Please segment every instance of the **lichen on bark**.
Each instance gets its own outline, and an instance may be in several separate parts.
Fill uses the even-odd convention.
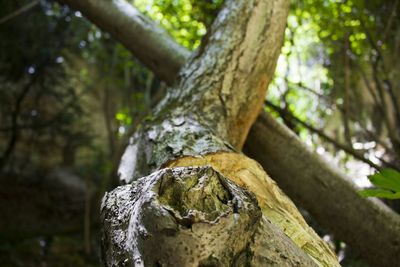
[[[210,167],[183,167],[185,168],[164,169],[140,179],[131,185],[126,185],[115,190],[106,196],[102,207],[106,230],[102,244],[109,244],[104,260],[107,266],[119,266],[123,264],[139,266],[191,266],[200,266],[204,263],[211,260],[219,266],[233,266],[236,258],[245,251],[261,216],[261,212],[253,195],[226,179]],[[110,212],[118,220],[108,220]]]
[[[140,179],[131,184],[119,187],[104,197],[102,206],[103,233],[102,238],[103,261],[106,266],[260,266],[266,262],[270,266],[311,266],[315,265],[305,254],[296,249],[296,245],[264,217],[253,194],[240,187],[209,166],[200,167],[182,167],[171,169],[163,169]]]
[[[339,266],[336,257],[324,243],[304,221],[294,205],[282,192],[257,163],[241,154],[240,149],[250,127],[262,105],[267,83],[271,78],[280,47],[276,42],[282,40],[288,5],[286,0],[238,0],[226,2],[211,29],[209,38],[181,71],[178,81],[154,111],[154,118],[143,123],[142,127],[132,138],[122,158],[119,171],[121,183],[128,183],[105,196],[102,213],[104,226],[103,233],[103,255],[106,266],[154,266],[262,266]],[[255,199],[247,190],[255,194]],[[263,240],[268,236],[272,240]]]
[[[185,114],[182,109],[178,108],[174,110],[167,110],[154,119],[145,122],[142,128],[131,138],[128,146],[122,158],[118,172],[121,183],[128,183],[140,177],[147,175],[156,170],[161,168],[166,162],[171,161],[184,156],[198,156],[219,151],[234,151],[234,148],[227,142],[216,135],[214,130],[202,124],[200,115],[194,113]]]

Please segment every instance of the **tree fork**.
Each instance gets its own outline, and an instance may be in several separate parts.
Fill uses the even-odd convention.
[[[214,22],[208,39],[180,72],[178,81],[154,111],[154,118],[144,122],[143,126],[132,138],[122,158],[119,172],[121,181],[128,184],[105,196],[102,212],[105,227],[102,242],[105,265],[126,265],[142,266],[155,263],[169,265],[202,266],[211,264],[221,266],[243,265],[298,266],[339,266],[336,257],[327,246],[304,221],[292,202],[283,194],[257,163],[238,153],[252,124],[263,105],[266,87],[272,76],[281,45],[289,3],[285,0],[265,1],[227,1]],[[231,188],[226,192],[216,185],[215,177],[222,177],[219,181],[229,180],[244,189],[255,193],[262,212],[240,211],[229,203],[233,201],[249,202]],[[267,232],[282,242],[283,230],[295,243],[283,252],[278,246],[266,253],[264,237],[258,237],[255,232],[266,235],[265,229],[271,222],[278,231]],[[193,231],[193,222],[199,222],[204,230],[191,238],[184,229],[187,223]],[[165,171],[170,173],[165,180],[178,181],[154,194],[164,181]],[[177,222],[176,232],[167,230],[164,226],[169,225],[171,220]],[[313,261],[300,262],[298,256],[305,252]],[[211,248],[203,247],[196,248],[196,244],[207,244],[210,238],[217,243],[210,243]],[[191,192],[193,183],[201,185],[187,196],[182,192]],[[163,250],[148,244],[166,244]],[[242,226],[238,221],[249,218]],[[148,224],[154,216],[159,220]],[[207,237],[206,232],[213,233],[214,226],[217,231]],[[150,232],[151,225],[160,225]],[[226,218],[221,214],[230,209]],[[257,204],[249,210],[259,209]],[[196,171],[187,177],[186,172]],[[184,257],[185,249],[191,252]],[[168,198],[161,192],[168,191]],[[206,187],[211,182],[215,187]],[[149,199],[158,199],[149,204]],[[201,172],[205,168],[207,175]],[[162,207],[155,207],[162,202]]]
[[[395,266],[400,259],[399,246],[400,218],[391,211],[383,207],[381,202],[368,200],[360,198],[350,180],[346,175],[332,168],[323,158],[311,151],[283,125],[278,124],[276,120],[269,116],[268,120],[261,119],[268,114],[264,114],[257,119],[248,139],[245,151],[250,155],[259,160],[265,169],[272,174],[282,188],[312,214],[315,219],[323,226],[331,230],[334,234],[348,243],[362,256],[372,264],[382,266]],[[139,47],[129,46],[125,38],[141,38],[137,31],[129,34],[114,36],[132,51],[134,55],[141,53],[147,53],[157,56],[158,51],[157,46],[163,47],[168,45],[170,37],[166,35],[158,39],[156,44]],[[184,48],[174,49],[175,45],[170,47],[174,51],[160,63],[168,71],[167,78],[160,77],[170,84],[172,83],[171,77],[175,77],[178,68],[168,68],[168,66],[182,66],[185,60],[177,60],[176,54],[185,59],[189,54]],[[97,13],[103,24],[111,24],[119,16],[118,12],[112,13],[102,11],[93,6],[84,5],[78,6],[76,5],[90,0],[66,0],[63,2],[71,3],[85,15],[91,7],[92,11]],[[294,153],[286,153],[285,149],[264,141],[269,136],[260,129],[269,129],[269,132],[280,134],[280,145],[288,149],[294,146],[298,152]],[[352,223],[352,217],[362,225],[366,218],[377,223],[368,223],[372,230],[365,232],[359,223]],[[142,23],[138,26],[146,30],[156,26],[153,22],[146,20],[149,24]],[[382,239],[389,237],[387,242],[390,246],[383,245],[374,241],[378,235]],[[354,201],[359,202],[361,208],[346,209],[347,204]],[[295,173],[296,180],[304,186],[300,187],[291,186],[293,179],[293,173]],[[116,1],[102,1],[104,5],[109,5],[106,10],[111,9]],[[320,201],[315,201],[314,194],[316,192],[320,200],[324,200],[327,205],[320,205]],[[321,183],[329,186],[320,194]],[[268,165],[266,160],[261,160],[264,158],[272,160],[272,165]],[[340,191],[346,198],[336,197]],[[386,252],[390,252],[391,258],[383,256]],[[151,68],[151,62],[141,61]],[[360,238],[353,238],[349,233],[356,234]],[[279,160],[280,172],[275,166]],[[97,24],[95,20],[88,16],[91,21]],[[389,222],[381,218],[390,218]],[[279,131],[274,130],[273,127],[278,127]],[[297,162],[304,164],[292,164]],[[306,192],[314,192],[310,195]],[[291,170],[289,172],[281,170]]]

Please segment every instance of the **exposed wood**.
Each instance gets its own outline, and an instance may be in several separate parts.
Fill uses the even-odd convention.
[[[263,213],[270,221],[284,232],[295,243],[318,262],[322,266],[335,266],[336,256],[325,243],[321,240],[311,227],[308,226],[294,204],[291,201],[279,188],[276,184],[267,174],[258,163],[242,154],[236,153],[222,152],[220,153],[214,153],[198,157],[183,157],[168,163],[165,167],[204,166],[210,166],[231,181],[255,194],[259,205]]]
[[[253,195],[228,180],[209,166],[203,167],[185,167],[160,170],[131,184],[119,187],[105,196],[102,208],[104,225],[103,241],[103,261],[106,266],[258,266],[317,266],[293,242],[263,216]]]
[[[154,176],[145,176],[165,167],[179,167],[206,166],[212,157],[211,170],[219,171],[228,179],[256,194],[263,215],[279,229],[283,231],[306,253],[320,266],[339,266],[336,257],[318,236],[307,225],[292,202],[283,194],[257,163],[236,152],[240,148],[254,117],[262,107],[266,86],[272,75],[279,52],[280,44],[275,40],[282,40],[288,7],[287,1],[231,1],[226,4],[216,19],[210,31],[210,36],[197,53],[193,55],[179,75],[179,80],[156,109],[153,119],[145,122],[142,128],[133,136],[121,162],[119,171],[121,181],[129,184],[117,190],[130,190],[130,183],[143,176],[139,181],[150,181]],[[103,242],[107,265],[115,264],[115,255],[129,255],[138,266],[146,262],[151,264],[151,259],[142,259],[137,249],[129,249],[124,244],[118,245],[120,239],[119,232],[134,236],[133,229],[123,228],[114,223],[116,214],[137,213],[143,208],[131,208],[138,200],[131,202],[124,197],[127,193],[112,193],[112,197],[106,197],[103,221],[107,225]],[[228,252],[234,248],[227,246],[223,250],[232,254],[229,259],[217,258],[215,265],[234,265],[237,254]],[[195,254],[194,260],[196,266],[203,260],[208,259],[209,255]],[[139,227],[147,228],[138,218],[130,218],[129,224],[135,224]],[[179,252],[179,239],[165,246]],[[186,258],[178,258],[173,261],[187,266]],[[177,197],[182,205],[191,200],[182,198],[179,193]],[[246,247],[253,246],[255,242],[248,239]],[[212,198],[212,190],[203,196]],[[253,258],[245,260],[243,263],[250,264]],[[293,260],[292,256],[285,255],[289,262]],[[112,247],[122,247],[116,251],[112,251]],[[135,242],[137,236],[128,242]],[[134,184],[134,189],[142,186]],[[153,255],[158,253],[149,249]],[[158,236],[150,239],[157,240]],[[240,237],[236,237],[241,244]],[[185,242],[190,244],[194,240]],[[117,205],[112,204],[117,201]]]
[[[242,5],[241,1],[232,1],[230,9],[222,9],[209,31],[209,38],[203,43],[201,47],[189,60],[179,75],[177,84],[170,92],[159,108],[160,111],[167,106],[180,104],[184,112],[193,112],[193,106],[197,106],[197,112],[201,113],[202,121],[215,131],[219,137],[233,145],[236,149],[240,150],[251,126],[262,108],[267,86],[271,80],[280,50],[276,48],[281,46],[286,23],[276,23],[282,21],[286,21],[287,9],[282,3],[284,1],[256,1],[248,5]]]
[[[400,219],[384,208],[376,208],[375,202],[362,200],[356,192],[356,188],[351,185],[349,177],[330,166],[317,154],[311,151],[297,139],[293,135],[290,130],[285,127],[280,127],[280,145],[264,141],[269,139],[268,133],[276,131],[263,119],[259,117],[248,139],[246,151],[254,158],[261,159],[267,155],[274,153],[278,159],[275,161],[271,161],[271,165],[266,161],[261,160],[260,163],[295,201],[299,201],[314,217],[334,233],[348,243],[361,255],[369,259],[371,263],[377,263],[373,259],[375,254],[380,255],[385,252],[386,246],[372,241],[378,235],[384,237],[392,236],[390,240],[399,238],[399,231],[394,231],[400,223]],[[170,46],[172,52],[157,67],[171,71],[164,77],[168,83],[168,77],[175,77],[178,70],[181,66],[174,68],[168,68],[174,65],[173,60],[175,55],[179,55],[183,58],[188,56],[181,47],[174,50],[177,46]],[[349,198],[346,202],[362,202],[362,209],[353,208],[348,210],[346,205],[342,206],[338,200],[337,196],[343,189]],[[375,222],[381,227],[375,231],[363,231],[363,227],[359,227],[360,223],[352,223],[352,217],[356,222],[367,221]],[[126,43],[128,38],[140,38],[139,31],[135,31],[130,34],[113,35],[119,42]],[[337,186],[321,191],[321,182],[308,182],[315,181],[315,177],[325,178]],[[150,46],[142,46],[135,53],[150,53],[157,57],[162,56],[157,54],[158,50]],[[155,23],[145,19],[142,24],[137,25],[144,30],[156,27]],[[160,47],[173,43],[165,40],[169,38],[164,32],[164,36],[158,40]],[[79,6],[75,4],[75,8],[86,14],[92,6],[86,5]],[[323,206],[312,197],[316,192],[327,203]],[[293,176],[302,181],[302,186],[291,187],[290,183],[294,180]],[[308,192],[312,192],[309,201],[301,201],[299,196],[306,197]],[[113,20],[104,17],[101,24],[112,24]],[[355,233],[360,236],[364,234],[364,238],[353,239],[350,233]],[[274,127],[278,124],[273,118],[268,119]],[[296,154],[287,152],[298,147]],[[151,68],[151,62],[141,61]],[[370,249],[359,249],[366,245]],[[67,0],[77,3],[81,0]],[[391,218],[388,222],[382,218]],[[279,164],[281,171],[276,170]],[[183,60],[177,63],[183,65]],[[92,22],[97,22],[89,17]],[[101,15],[97,19],[102,20]],[[279,161],[279,157],[284,159]]]

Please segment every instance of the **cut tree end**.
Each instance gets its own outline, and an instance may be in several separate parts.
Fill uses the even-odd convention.
[[[290,237],[296,245],[302,249],[307,254],[320,266],[329,267],[336,266],[340,266],[336,256],[329,247],[314,231],[306,222],[294,204],[280,189],[275,182],[267,174],[260,165],[255,161],[242,154],[226,152],[218,152],[196,157],[187,156],[169,162],[163,166],[165,167],[200,166],[211,166],[225,177],[229,179],[241,187],[245,188],[254,193],[265,217],[267,218]]]
[[[108,266],[265,266],[317,266],[314,262],[262,214],[254,195],[226,178],[209,165],[198,167],[182,167],[162,169],[131,184],[118,187],[104,197],[102,205],[102,220],[104,224],[102,238],[103,263]]]

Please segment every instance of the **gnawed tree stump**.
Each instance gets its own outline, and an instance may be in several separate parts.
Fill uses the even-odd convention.
[[[287,0],[227,1],[211,28],[209,37],[180,73],[178,81],[154,112],[154,118],[144,122],[142,128],[133,136],[121,162],[120,171],[121,182],[128,184],[114,190],[105,197],[102,210],[102,216],[104,225],[102,243],[103,260],[107,266],[177,266],[339,266],[334,254],[306,223],[294,205],[282,192],[257,163],[239,152],[250,128],[262,106],[266,87],[272,76],[282,40],[288,8]],[[254,198],[246,190],[255,194]]]

